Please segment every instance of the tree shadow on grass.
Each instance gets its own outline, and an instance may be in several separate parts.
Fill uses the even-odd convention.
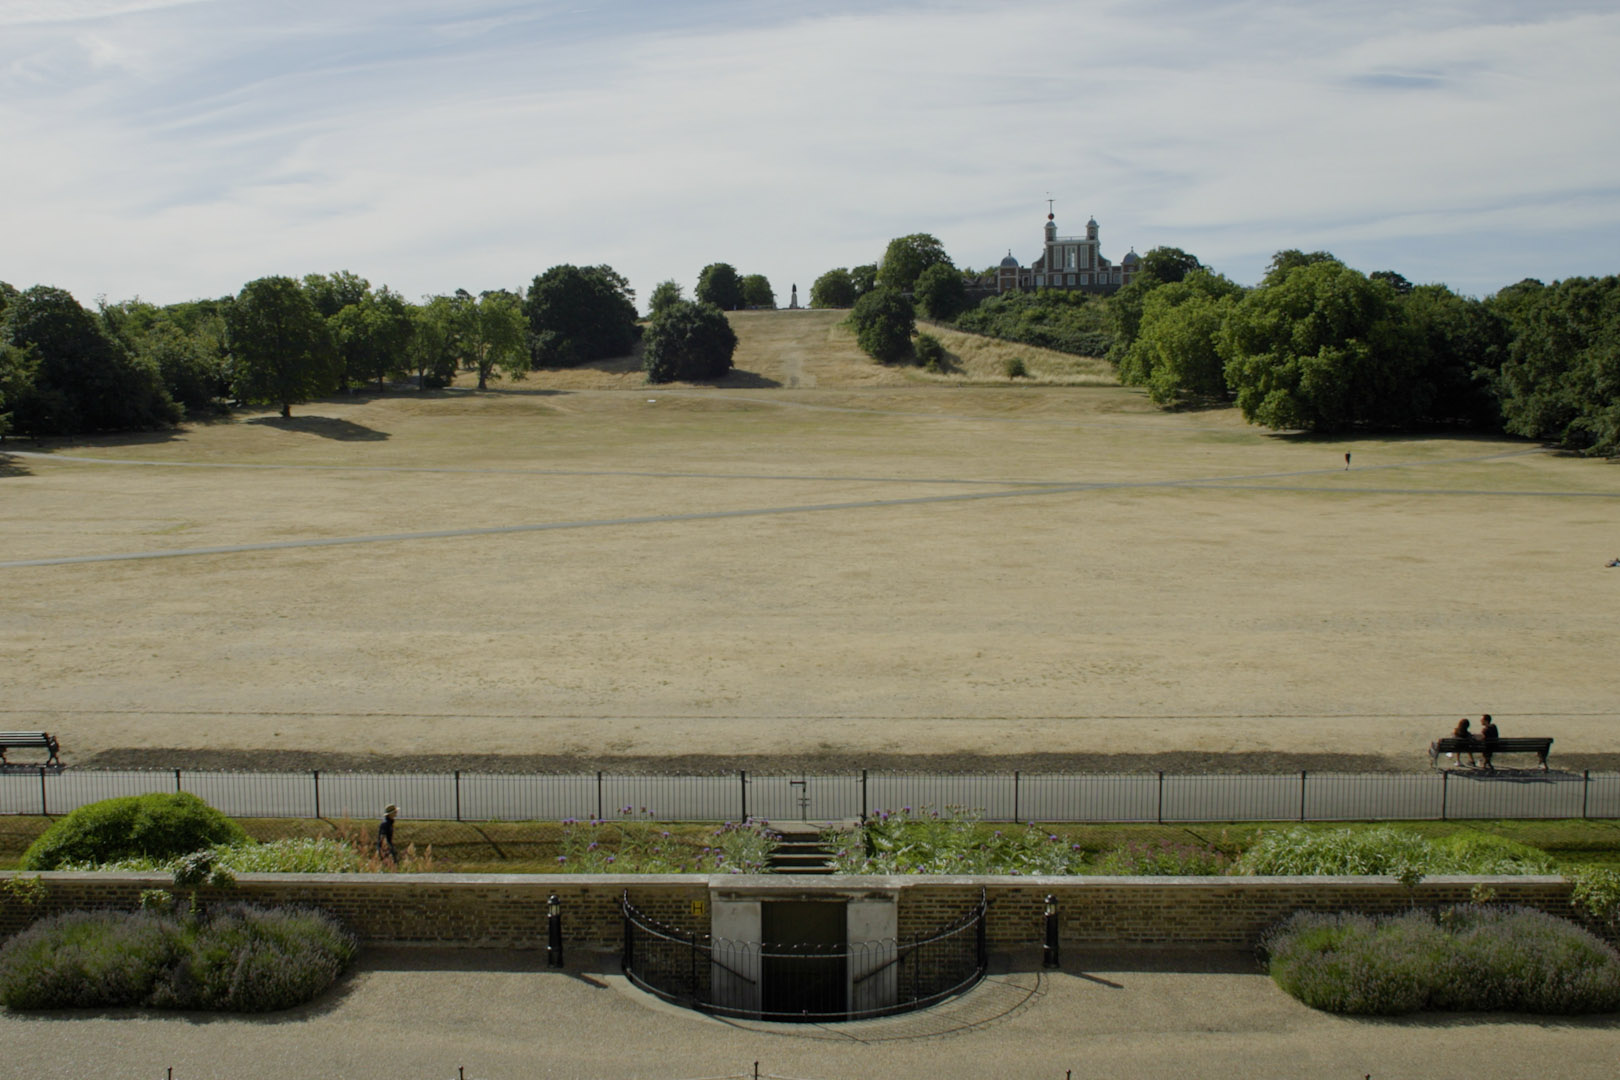
[[[390,434],[348,420],[317,416],[296,416],[289,418],[266,416],[251,419],[245,422],[289,431],[315,435],[338,441],[382,441],[390,438]]]
[[[31,476],[32,472],[21,459],[0,450],[0,479],[14,477]]]
[[[783,384],[779,381],[757,373],[734,369],[723,377],[708,384],[721,388],[780,388]]]

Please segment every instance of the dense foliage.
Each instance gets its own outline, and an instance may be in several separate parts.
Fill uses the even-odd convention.
[[[877,272],[878,283],[885,287],[903,292],[913,291],[920,275],[930,267],[941,265],[954,270],[954,266],[939,240],[930,234],[917,233],[890,240]]]
[[[299,909],[264,909],[241,905],[221,905],[202,916],[184,916],[152,912],[73,912],[45,919],[7,941],[0,949],[0,1002],[11,1009],[31,1009],[140,1006],[171,1009],[260,1013],[287,1009],[319,997],[348,967],[358,951],[354,937],[323,913]]]
[[[626,279],[606,265],[582,267],[564,264],[552,267],[534,278],[522,300],[522,312],[528,323],[530,352],[534,367],[568,367],[629,354],[637,337],[637,312],[632,291]]]
[[[846,308],[852,306],[857,298],[856,287],[850,272],[847,268],[836,268],[826,272],[817,278],[812,285],[810,293],[810,307],[819,309],[826,308]]]
[[[918,275],[913,290],[913,298],[920,314],[936,321],[951,321],[968,308],[969,302],[962,274],[947,262],[940,262],[930,266]]]
[[[896,289],[882,286],[861,296],[856,302],[850,316],[858,344],[867,354],[882,362],[898,362],[911,357],[911,337],[915,329],[915,315],[911,301]]]
[[[272,275],[246,284],[227,310],[226,321],[235,393],[241,401],[278,404],[283,417],[290,417],[292,405],[329,392],[337,385],[340,368],[329,325],[306,293],[293,278]]]
[[[1224,364],[1216,343],[1220,329],[1242,289],[1221,275],[1200,269],[1153,290],[1144,300],[1140,330],[1117,366],[1122,383],[1146,386],[1153,401],[1162,404],[1183,400],[1212,400],[1224,397],[1227,391]]]
[[[196,796],[179,792],[107,799],[78,808],[52,824],[25,852],[19,865],[26,870],[51,870],[67,863],[103,863],[131,856],[162,858],[185,855],[219,844],[246,840],[246,835],[238,824]]]
[[[742,277],[741,284],[744,306],[753,309],[775,309],[777,305],[774,292],[767,277],[762,274],[749,274]]]
[[[165,386],[158,366],[150,357],[135,355],[105,328],[104,324],[64,290],[38,285],[8,297],[0,324],[0,396],[0,408],[11,414],[11,426],[32,436],[81,432],[140,430],[167,426],[181,419],[181,411]]]
[[[1007,340],[1082,356],[1101,356],[1108,353],[1112,343],[1107,305],[1102,298],[1074,291],[1045,289],[1029,292],[1010,292],[985,299],[957,319],[956,326],[961,329]]]
[[[677,301],[652,319],[646,330],[643,363],[649,383],[719,379],[731,370],[737,337],[725,315],[719,308],[709,303]]]
[[[744,306],[744,298],[741,276],[731,264],[722,262],[707,265],[700,272],[694,295],[699,302],[711,304],[723,310],[736,310]]]
[[[628,806],[620,808],[618,820],[564,820],[562,854],[556,858],[556,871],[572,873],[769,873],[770,857],[781,838],[762,820],[720,823],[696,846],[677,837],[642,810]]]
[[[1278,876],[1307,875],[1393,875],[1411,878],[1437,874],[1534,874],[1551,872],[1552,863],[1543,852],[1515,841],[1485,833],[1461,833],[1435,840],[1396,827],[1380,826],[1371,828],[1319,830],[1300,828],[1262,833],[1243,853],[1233,869],[1239,874]]]
[[[1537,283],[1523,284],[1499,306],[1507,313],[1513,336],[1500,375],[1499,390],[1503,420],[1508,432],[1544,440],[1589,454],[1620,454],[1620,276],[1572,278],[1544,288]]]
[[[1577,925],[1538,911],[1508,906],[1460,905],[1434,913],[1416,910],[1385,918],[1353,914],[1299,913],[1266,935],[1262,943],[1272,977],[1281,988],[1311,1007],[1333,1012],[1366,1015],[1400,1015],[1421,1011],[1505,1011],[1558,1015],[1610,1012],[1620,1009],[1620,954]]]

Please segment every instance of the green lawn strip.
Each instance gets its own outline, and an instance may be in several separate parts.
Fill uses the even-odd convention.
[[[489,873],[541,873],[553,871],[563,850],[564,827],[558,822],[462,822],[401,819],[395,834],[400,849],[413,844],[420,853],[432,847],[433,869],[444,872]],[[1472,831],[1496,834],[1545,850],[1561,870],[1594,865],[1620,868],[1620,820],[1542,820],[1421,821],[1380,823],[1434,838]],[[1091,859],[1126,843],[1208,846],[1236,856],[1261,832],[1302,827],[1294,822],[1249,823],[1143,824],[1048,824],[1039,827],[1086,852]],[[238,821],[253,839],[261,841],[300,837],[357,838],[369,845],[377,823],[367,820],[245,818]],[[14,869],[23,851],[54,819],[35,816],[0,816],[0,868]],[[671,833],[670,841],[699,850],[708,844],[715,826],[701,823],[673,823],[659,827]],[[1312,831],[1362,827],[1368,823],[1322,822],[1303,825]],[[598,841],[606,848],[616,847],[615,826],[602,827]],[[989,831],[1007,826],[987,823],[979,827]]]

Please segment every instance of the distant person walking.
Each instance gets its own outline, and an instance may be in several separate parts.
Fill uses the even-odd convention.
[[[1480,737],[1485,744],[1482,753],[1483,767],[1489,770],[1495,770],[1492,762],[1495,741],[1499,738],[1498,728],[1490,714],[1484,714],[1481,719]]]
[[[1344,456],[1346,472],[1351,468],[1351,452],[1346,452]]]
[[[1461,718],[1452,732],[1452,738],[1471,739],[1470,722],[1467,718]],[[1449,755],[1453,760],[1454,764],[1461,766],[1462,750]],[[1476,767],[1476,761],[1473,753],[1468,751],[1468,767]]]
[[[378,855],[390,862],[397,862],[397,851],[395,846],[394,837],[395,820],[399,810],[398,805],[390,804],[385,807],[383,818],[378,827],[377,846]]]

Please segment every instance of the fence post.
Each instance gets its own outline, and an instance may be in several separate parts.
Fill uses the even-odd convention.
[[[1021,820],[1020,809],[1020,770],[1015,770],[1014,775],[1014,788],[1013,811],[1012,819],[1015,823]]]
[[[746,770],[739,769],[739,777],[741,808],[740,822],[746,822],[748,819],[748,807]]]
[[[603,811],[604,807],[603,796],[603,773],[599,769],[596,774],[597,800],[597,809],[596,820],[599,822],[604,820]]]
[[[1449,783],[1450,772],[1442,770],[1442,799],[1440,820],[1444,821],[1447,820]]]
[[[41,808],[41,816],[49,816],[47,798],[46,771],[45,767],[41,766],[39,770],[40,782]]]
[[[174,770],[175,786],[176,793],[180,793],[182,790],[181,769],[177,768]]]
[[[1163,770],[1159,770],[1157,774],[1157,807],[1156,820],[1158,824],[1163,824],[1164,781],[1164,774]]]
[[[1303,823],[1306,819],[1306,802],[1307,770],[1301,770],[1300,777],[1300,803],[1299,820]]]
[[[461,795],[461,772],[459,769],[454,771],[455,820],[458,822],[462,822]]]
[[[868,770],[864,768],[861,771],[861,821],[864,823],[867,819],[869,811],[868,804]]]
[[[1583,787],[1582,820],[1588,819],[1589,798],[1590,788],[1590,769],[1586,769],[1583,774]]]

